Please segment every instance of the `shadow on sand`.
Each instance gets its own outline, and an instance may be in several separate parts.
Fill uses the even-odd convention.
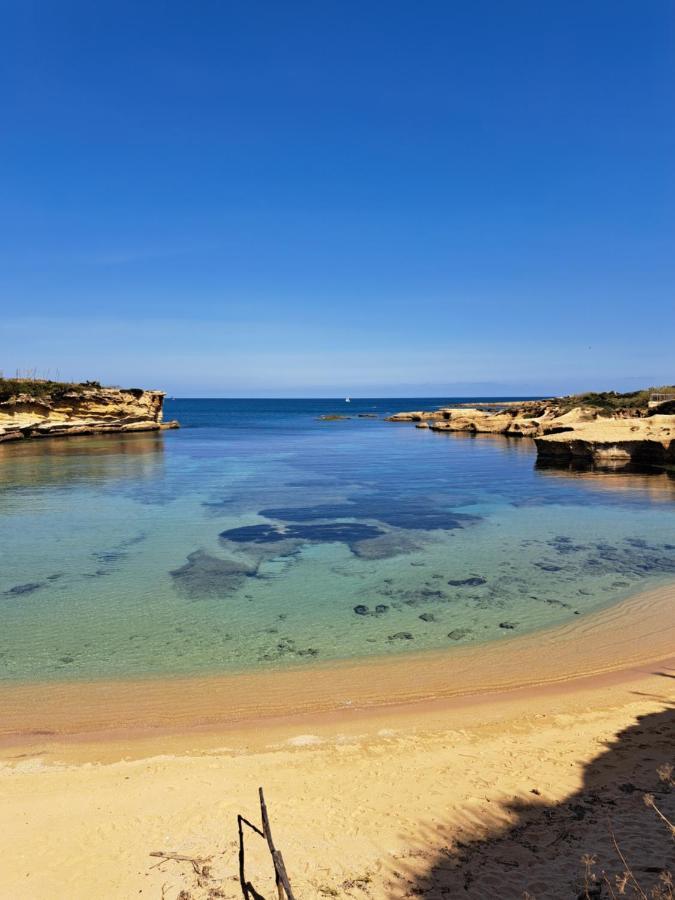
[[[670,786],[662,768],[675,761],[675,707],[670,684],[664,681],[663,710],[639,718],[635,724],[620,732],[585,769],[582,788],[559,803],[548,804],[539,800],[535,786],[530,803],[519,798],[501,807],[479,837],[455,833],[454,843],[435,853],[422,877],[410,877],[408,897],[506,900],[565,900],[622,897],[673,898],[664,881],[664,869],[675,875],[675,840],[666,823],[645,802],[645,794],[652,794],[656,805],[671,822],[675,822],[675,787]],[[642,887],[641,894],[629,880],[622,892],[617,881],[626,870],[620,852]],[[438,831],[430,830],[420,835],[419,856],[426,856],[423,846],[438,845]],[[666,679],[675,679],[675,672],[658,672]]]

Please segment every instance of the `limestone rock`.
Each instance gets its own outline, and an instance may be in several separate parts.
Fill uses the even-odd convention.
[[[162,423],[164,392],[151,390],[96,387],[86,385],[76,386],[70,391],[57,384],[52,394],[48,392],[38,397],[26,393],[10,396],[0,403],[0,442],[30,438],[70,435],[86,435],[102,433],[147,431],[179,427],[177,422]]]
[[[509,437],[533,438],[537,446],[538,458],[543,463],[567,465],[575,463],[592,464],[610,468],[621,468],[630,464],[645,465],[672,465],[675,461],[675,408],[671,409],[669,401],[657,407],[649,406],[646,401],[639,407],[627,405],[608,408],[607,402],[619,404],[635,396],[609,394],[603,395],[582,395],[539,401],[512,401],[443,408],[432,411],[401,412],[390,417],[388,421],[416,423],[417,428],[429,428],[435,432],[459,432],[499,434]]]
[[[562,464],[578,463],[593,464],[609,468],[622,468],[628,465],[666,465],[675,463],[675,416],[655,415],[648,418],[598,418],[590,422],[579,422],[572,430],[546,434],[535,438],[539,460],[543,462]]]

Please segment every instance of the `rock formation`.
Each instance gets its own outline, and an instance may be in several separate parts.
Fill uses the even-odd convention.
[[[57,382],[21,382],[2,379],[0,395],[0,442],[30,438],[70,435],[86,435],[113,432],[148,431],[179,427],[177,422],[162,423],[164,392],[104,387],[94,384],[64,384]]]
[[[539,462],[552,464],[592,464],[605,468],[622,468],[628,465],[646,466],[675,464],[675,415],[655,415],[649,418],[631,419],[600,419],[578,423],[570,430],[535,437]]]
[[[529,401],[442,408],[431,411],[417,411],[397,413],[388,419],[394,422],[414,422],[418,428],[427,428],[436,432],[464,432],[500,434],[510,437],[529,437],[535,440],[539,462],[556,465],[589,464],[606,468],[623,468],[629,465],[671,465],[675,463],[675,411],[672,400],[653,402],[649,390],[623,395],[614,393],[581,395],[540,401]]]

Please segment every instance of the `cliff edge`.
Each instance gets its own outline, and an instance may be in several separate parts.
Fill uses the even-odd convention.
[[[86,435],[114,432],[149,431],[180,427],[177,422],[163,423],[163,407],[164,391],[104,387],[96,382],[72,383],[34,380],[0,379],[0,442],[33,438],[74,435]]]

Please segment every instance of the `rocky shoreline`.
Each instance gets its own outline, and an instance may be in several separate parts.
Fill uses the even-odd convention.
[[[667,466],[675,464],[675,401],[654,402],[647,399],[639,404],[621,406],[621,396],[636,396],[610,394],[614,407],[584,402],[584,396],[557,398],[551,400],[512,402],[472,407],[448,407],[430,411],[400,412],[388,418],[392,422],[413,422],[419,428],[440,432],[466,432],[532,438],[537,446],[538,462],[553,465],[593,465],[605,468],[618,469],[630,466]]]
[[[164,391],[103,387],[95,383],[67,384],[56,382],[24,382],[3,380],[0,404],[0,442],[61,436],[88,435],[108,433],[151,431],[179,428],[177,421],[163,422],[163,409]]]

